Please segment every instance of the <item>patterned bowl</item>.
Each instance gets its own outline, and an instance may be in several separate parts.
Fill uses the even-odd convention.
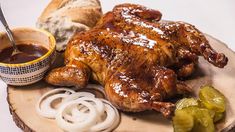
[[[42,79],[49,68],[53,62],[55,58],[55,53],[56,55],[55,48],[56,42],[54,37],[49,33],[43,30],[32,28],[16,28],[12,30],[16,43],[16,44],[23,43],[31,43],[40,45],[48,49],[48,52],[44,55],[37,59],[25,63],[15,64],[0,63],[0,78],[5,82],[10,85],[18,86],[22,86],[31,84],[37,82]],[[0,33],[0,51],[6,48],[11,46],[8,38],[6,34],[7,33]]]

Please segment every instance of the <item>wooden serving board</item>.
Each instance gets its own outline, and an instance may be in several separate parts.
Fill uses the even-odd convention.
[[[227,105],[226,118],[215,126],[218,132],[219,131],[231,123],[235,120],[235,60],[235,53],[229,49],[226,45],[212,37],[208,35],[206,35],[212,46],[214,48],[218,51],[225,53],[229,60],[228,65],[224,69],[220,69],[213,66],[207,62],[201,57],[199,67],[197,71],[193,77],[187,80],[187,84],[191,86],[194,90],[195,94],[198,93],[198,89],[202,86],[206,84],[210,84],[221,91],[227,99]],[[53,119],[47,119],[38,115],[35,109],[35,105],[44,92],[54,88],[43,81],[37,83],[29,86],[21,87],[8,86],[8,96],[7,98],[9,105],[10,110],[12,114],[13,119],[18,127],[19,127],[24,131],[31,132],[29,131],[46,132],[58,132],[62,131],[56,124]],[[172,132],[173,128],[170,120],[166,119],[156,112],[152,111],[145,111],[147,112],[133,113],[121,113],[121,120],[120,125],[113,131],[120,132],[148,132],[155,131],[168,132]]]

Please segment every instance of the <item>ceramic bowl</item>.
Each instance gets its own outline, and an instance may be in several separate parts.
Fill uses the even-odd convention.
[[[48,49],[48,52],[44,55],[37,59],[25,63],[15,64],[0,63],[0,76],[3,81],[10,85],[18,86],[22,86],[32,84],[42,79],[49,68],[52,64],[54,59],[55,59],[55,47],[56,43],[55,38],[51,34],[46,31],[39,29],[33,28],[29,28],[21,27],[23,28],[18,28],[12,29],[13,35],[16,42],[16,44],[29,43],[36,44],[42,46],[47,49]],[[11,46],[8,38],[5,32],[1,32],[0,35],[0,51],[6,48]]]

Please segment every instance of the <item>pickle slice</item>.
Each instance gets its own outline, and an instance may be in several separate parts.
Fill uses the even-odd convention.
[[[174,115],[173,120],[174,132],[190,132],[192,129],[194,125],[194,119],[192,115],[187,113],[187,111],[183,110],[176,110],[175,113],[175,117]]]
[[[225,111],[225,99],[224,95],[217,90],[211,86],[205,86],[201,88],[199,92],[199,97],[203,105],[204,106],[209,109],[212,110],[216,111],[214,112],[219,112],[221,113]]]
[[[194,126],[192,130],[192,132],[214,132],[215,130],[213,120],[211,116],[211,114],[209,110],[204,108],[194,107],[188,107],[183,109],[189,112],[187,113],[193,115],[194,119]]]
[[[210,86],[205,86],[200,89],[199,94],[199,100],[198,100],[194,98],[186,98],[179,100],[176,104],[176,108],[175,115],[173,118],[174,131],[177,132],[214,132],[215,130],[214,122],[216,122],[224,118],[225,108],[226,105],[225,100],[226,102],[224,95],[214,88]]]
[[[182,109],[186,107],[193,106],[199,106],[199,104],[197,100],[198,99],[192,98],[184,98],[176,102],[176,110],[178,110]]]
[[[194,130],[197,130],[197,132],[214,132],[214,124],[213,120],[210,115],[209,110],[205,109],[201,109],[201,108],[197,110],[196,110],[194,115],[196,120],[197,120],[197,122],[194,128]]]
[[[215,117],[215,111],[211,110],[208,109],[210,116],[212,119]]]

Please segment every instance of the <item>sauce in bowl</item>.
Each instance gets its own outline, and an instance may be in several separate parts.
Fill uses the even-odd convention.
[[[13,47],[9,47],[4,49],[0,51],[0,62],[4,63],[13,64],[18,64],[28,62],[39,58],[47,53],[48,51],[49,50],[44,47],[39,45],[31,44],[17,44],[17,48],[23,53],[21,53],[11,56],[13,51]]]

